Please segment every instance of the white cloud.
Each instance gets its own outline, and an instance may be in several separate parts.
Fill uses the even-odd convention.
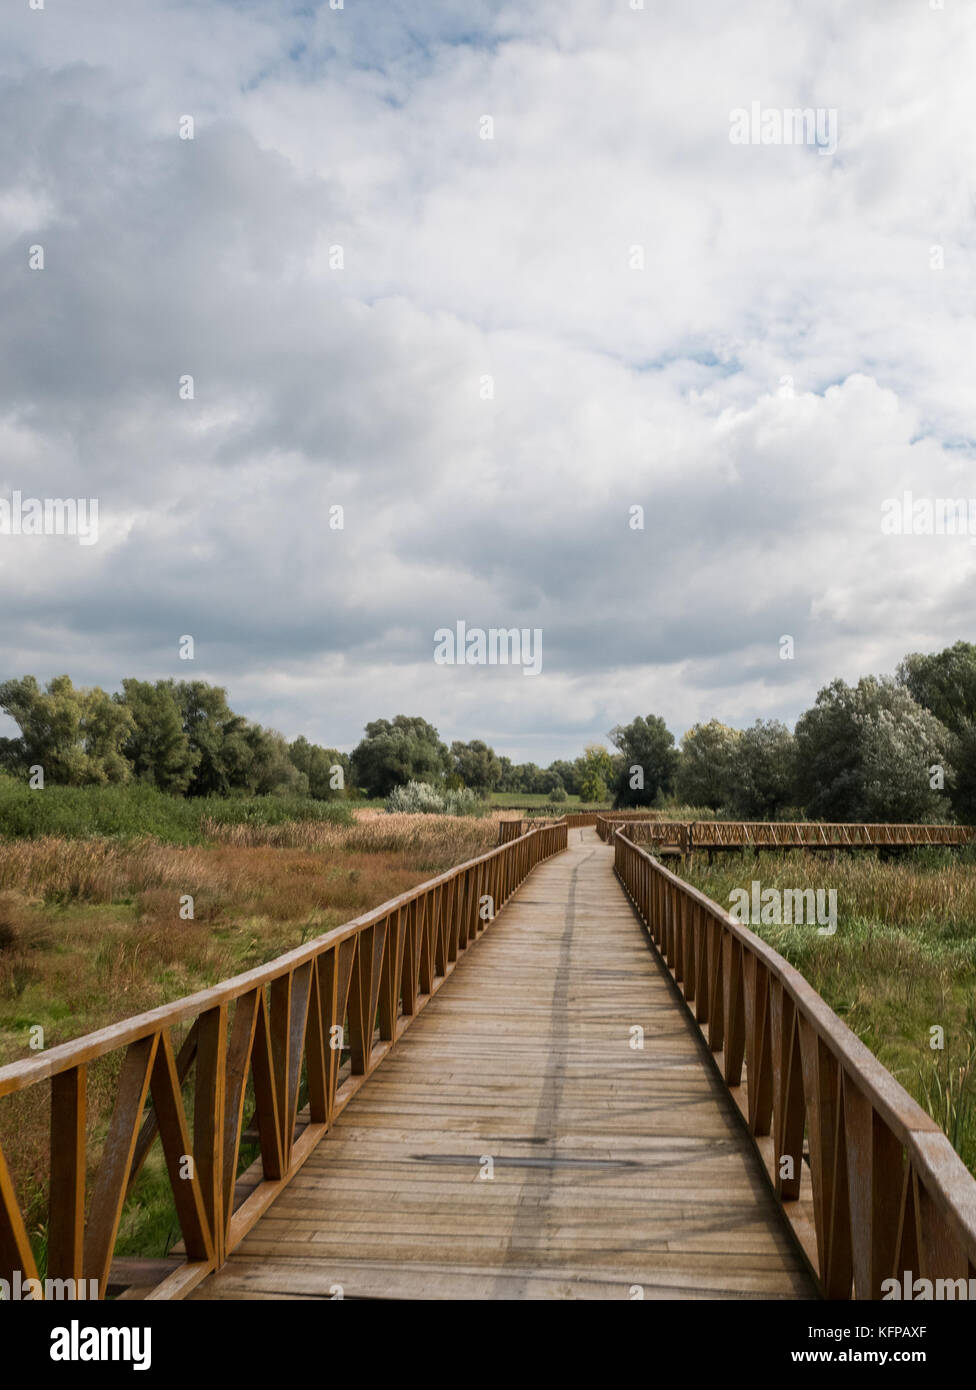
[[[858,6],[681,5],[445,4],[430,12],[399,4],[301,12],[263,5],[92,3],[13,16],[2,107],[0,229],[8,303],[2,360],[0,490],[100,497],[103,544],[14,551],[0,538],[4,667],[116,686],[123,676],[184,675],[176,638],[197,636],[197,675],[227,685],[234,705],[265,722],[348,748],[373,716],[423,712],[448,738],[486,736],[501,750],[548,762],[640,712],[661,711],[677,735],[699,718],[795,717],[831,677],[891,668],[907,650],[969,638],[975,547],[951,538],[883,537],[880,501],[899,492],[974,496],[970,327],[974,281],[968,172],[974,163],[973,32],[962,13],[894,0]],[[435,667],[432,631],[463,617],[471,624],[544,627],[544,675]],[[838,152],[729,143],[729,111],[750,104],[837,108]],[[28,271],[26,246],[44,242],[48,268]],[[346,530],[327,529],[329,504],[346,507]],[[796,637],[796,661],[779,661],[781,633]],[[628,529],[630,504],[645,506],[646,531]],[[194,374],[196,400],[178,400],[181,374]],[[177,120],[193,113],[196,139],[179,141]],[[478,138],[482,115],[494,117],[495,139]]]

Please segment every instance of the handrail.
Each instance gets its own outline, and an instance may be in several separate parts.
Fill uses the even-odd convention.
[[[769,945],[709,898],[671,872],[629,838],[630,827],[619,826],[614,833],[615,868],[699,1026],[765,1162],[766,1171],[827,1298],[880,1299],[884,1279],[950,1280],[976,1278],[976,1183],[942,1131],[794,968]]]
[[[124,1202],[157,1134],[161,1139],[186,1257],[149,1297],[180,1298],[223,1262],[312,1152],[337,1116],[456,966],[457,960],[484,931],[537,863],[568,847],[568,826],[558,822],[526,833],[440,875],[271,962],[201,991],[0,1069],[0,1100],[45,1081],[51,1081],[51,1156],[48,1213],[48,1278],[92,1282],[104,1298]],[[88,1064],[125,1048],[112,1115],[86,1213],[86,1105]],[[37,1279],[37,1270],[18,1199],[0,1147],[0,1279]],[[254,1078],[254,1115],[261,1151],[261,1178],[247,1193],[235,1193],[249,1072]],[[191,1137],[181,1088],[193,1076],[193,1125]],[[170,1030],[192,1020],[192,1026],[176,1052]],[[308,1116],[298,1110],[304,1062]],[[341,1062],[344,1050],[350,1055],[348,1075]]]
[[[700,849],[751,847],[824,849],[851,846],[869,847],[931,845],[959,846],[976,842],[976,826],[952,825],[837,822],[652,821],[643,818],[626,821],[638,842],[676,846],[684,853]],[[623,822],[602,817],[597,823],[597,831],[606,842],[611,841],[614,827]]]
[[[547,820],[523,818],[515,819],[502,819],[498,821],[499,831],[497,843],[500,845],[514,840],[531,828],[541,828],[548,825],[565,823],[568,828],[575,828],[583,824],[595,824],[595,815],[588,820],[584,817],[567,814],[557,820],[551,819]]]

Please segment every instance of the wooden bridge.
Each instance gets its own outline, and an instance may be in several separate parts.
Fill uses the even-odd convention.
[[[52,1145],[46,1256],[48,1277],[88,1279],[127,1298],[811,1298],[879,1298],[885,1276],[966,1279],[976,1276],[976,1184],[940,1130],[786,962],[617,827],[608,846],[591,827],[560,822],[525,834],[271,963],[219,986],[0,1070],[0,1135],[10,1096],[49,1083]],[[124,1202],[153,1143],[162,1143],[184,1241],[167,1261],[126,1262],[112,1258]],[[38,1275],[20,1206],[0,1151],[0,1278]],[[116,1105],[105,1142],[91,1155],[85,1105],[89,1064],[118,1054]],[[243,1134],[260,1139],[261,1156],[248,1168],[239,1159]]]
[[[873,823],[689,821],[670,821],[648,817],[628,817],[626,813],[617,813],[612,816],[593,816],[593,822],[601,839],[609,843],[618,827],[624,826],[629,837],[637,843],[653,846],[659,851],[688,855],[705,850],[710,856],[716,852],[752,849],[757,852],[774,850],[835,851],[842,849],[908,849],[926,846],[957,847],[976,843],[976,827],[965,825]]]

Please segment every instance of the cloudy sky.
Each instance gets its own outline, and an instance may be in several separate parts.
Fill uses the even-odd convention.
[[[428,717],[446,739],[482,737],[517,760],[569,756],[635,714],[661,713],[677,737],[698,719],[796,718],[829,679],[892,670],[902,654],[975,639],[976,543],[966,536],[883,535],[886,497],[974,497],[976,14],[968,0],[757,0],[731,6],[721,0],[358,0],[302,4],[216,0],[17,1],[6,9],[0,64],[0,496],[98,498],[98,544],[67,536],[0,535],[0,676],[60,674],[115,690],[124,676],[198,678],[226,685],[234,708],[285,733],[351,749],[367,720],[400,712]],[[542,671],[434,663],[434,631],[456,625],[542,628]],[[836,115],[836,150],[801,142],[733,143],[732,111],[806,108]],[[194,661],[179,660],[179,638],[194,636]]]

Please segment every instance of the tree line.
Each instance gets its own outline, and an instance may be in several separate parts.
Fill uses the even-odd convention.
[[[230,709],[226,689],[198,681],[157,681],[123,680],[121,692],[110,694],[99,688],[76,688],[67,675],[55,677],[42,689],[33,675],[0,684],[0,708],[15,720],[21,733],[16,739],[0,738],[0,770],[29,777],[32,768],[41,768],[45,784],[90,785],[142,782],[178,796],[287,794],[329,800],[345,796],[351,771],[349,755],[311,743],[302,736],[289,743],[282,734],[247,720]]]
[[[714,720],[695,724],[677,743],[661,717],[649,713],[609,732],[610,749],[594,742],[576,760],[554,760],[546,768],[501,757],[483,740],[445,744],[434,727],[421,717],[400,715],[370,722],[351,756],[264,728],[231,711],[225,689],[202,682],[124,680],[119,693],[74,687],[68,676],[57,676],[42,689],[32,675],[0,684],[0,708],[18,723],[20,737],[0,740],[0,769],[22,776],[38,765],[51,782],[76,785],[141,781],[176,795],[289,794],[328,800],[349,796],[387,797],[395,788],[415,780],[439,789],[545,795],[555,803],[573,794],[585,802],[630,807],[657,805],[669,799],[746,819],[769,819],[795,814],[826,820],[916,821],[948,818],[976,820],[976,646],[961,641],[939,653],[907,655],[892,676],[866,676],[851,686],[837,679],[821,690],[792,732],[778,720],[760,720],[741,730]]]

